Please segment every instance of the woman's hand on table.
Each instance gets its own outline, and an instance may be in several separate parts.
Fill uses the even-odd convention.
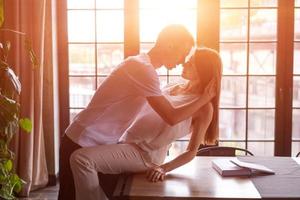
[[[152,182],[163,181],[165,177],[166,173],[164,169],[163,168],[159,166],[156,166],[151,168],[147,171],[146,175],[148,180]]]

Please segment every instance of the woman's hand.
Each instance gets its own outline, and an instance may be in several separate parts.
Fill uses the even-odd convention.
[[[166,172],[165,171],[162,167],[158,166],[154,166],[156,167],[153,167],[147,171],[147,179],[152,182],[163,181],[165,177]]]
[[[205,88],[204,91],[204,95],[206,95],[208,99],[212,99],[216,94],[216,79],[212,79]]]

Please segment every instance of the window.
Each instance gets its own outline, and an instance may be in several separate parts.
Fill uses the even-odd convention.
[[[139,23],[140,31],[140,52],[148,52],[153,46],[158,35],[162,28],[169,24],[183,24],[192,34],[196,39],[197,15],[197,0],[190,0],[186,1],[178,0],[141,0],[139,1],[140,9],[140,25]],[[178,68],[168,71],[164,67],[157,70],[160,76],[160,80],[162,85],[163,86],[170,82],[179,81],[182,68],[179,66]]]
[[[210,35],[218,36],[219,41],[214,43],[213,48],[219,49],[223,62],[223,71],[220,116],[220,145],[235,146],[249,149],[256,155],[274,155],[277,143],[278,123],[281,127],[292,126],[292,155],[300,150],[300,64],[299,60],[300,54],[300,0],[295,0],[295,5],[288,8],[295,11],[294,21],[289,23],[295,23],[294,39],[286,39],[294,44],[294,58],[293,75],[288,75],[283,71],[278,69],[278,58],[280,34],[285,27],[279,27],[280,21],[278,19],[280,6],[288,1],[266,0],[222,0],[218,1],[204,0],[95,0],[65,0],[60,9],[62,13],[66,13],[69,20],[61,24],[67,27],[67,31],[59,33],[59,38],[65,38],[68,54],[67,58],[62,57],[59,59],[68,59],[67,64],[61,66],[69,71],[60,74],[60,80],[68,80],[70,85],[62,84],[62,99],[70,99],[65,101],[68,105],[63,104],[62,125],[69,114],[71,119],[87,105],[96,89],[104,79],[124,57],[139,52],[146,52],[152,47],[159,31],[166,25],[172,23],[179,23],[185,25],[194,36],[198,45],[205,45],[211,47],[210,43],[218,40]],[[278,91],[282,83],[277,80],[287,76],[293,79],[293,96],[288,96],[293,99],[292,114],[293,124],[288,124],[278,119],[279,111],[284,110],[285,106],[278,98]],[[181,67],[169,71],[164,68],[158,70],[162,86],[170,82],[180,81]],[[170,154],[175,154],[186,147],[188,138],[184,138],[174,144]],[[207,14],[220,16],[220,21],[216,23],[217,28],[210,29],[212,24]],[[288,133],[283,135],[285,141],[291,139]],[[281,148],[277,154],[286,155]],[[62,132],[66,127],[63,124]],[[66,86],[67,90],[63,90]],[[69,92],[69,96],[65,93]]]
[[[274,149],[274,133],[275,111],[275,95],[276,57],[277,23],[277,1],[272,0],[258,1],[250,1],[246,0],[238,1],[221,0],[220,11],[220,52],[223,62],[223,73],[221,99],[220,124],[220,139],[224,145],[231,145],[249,149],[256,155],[273,155]]]
[[[124,9],[123,0],[98,1],[90,0],[86,1],[74,0],[68,0],[67,4],[68,22],[68,40],[69,62],[69,74],[68,74],[70,85],[69,90],[70,102],[70,120],[72,121],[73,117],[88,104],[97,87],[98,87],[106,76],[113,70],[114,66],[121,62],[124,57]]]
[[[296,155],[300,150],[300,63],[299,59],[300,55],[300,0],[296,0],[295,3],[295,17],[294,22],[295,20],[294,33],[294,71],[293,80],[294,84],[293,89],[293,111],[292,142],[292,155]]]
[[[140,52],[148,52],[153,46],[158,35],[162,28],[169,24],[183,24],[192,34],[196,39],[197,15],[197,0],[190,0],[186,1],[178,0],[139,0],[140,25],[139,23],[140,31]],[[181,76],[182,67],[178,65],[176,69],[168,70],[163,67],[157,70],[160,78],[161,86],[162,87],[169,83],[175,82],[182,81]],[[189,138],[187,135],[187,138],[183,138],[179,141],[174,143],[171,148],[169,152],[171,155],[175,155],[179,152],[186,148],[187,142],[183,141]]]

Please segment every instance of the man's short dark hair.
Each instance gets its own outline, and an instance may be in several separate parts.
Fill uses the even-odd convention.
[[[192,46],[194,45],[194,41],[193,37],[189,31],[182,25],[178,24],[171,24],[173,25],[169,25],[163,28],[161,32],[160,32],[156,41],[156,45],[161,46],[159,45],[166,44],[173,44],[176,46],[184,44],[188,44]]]

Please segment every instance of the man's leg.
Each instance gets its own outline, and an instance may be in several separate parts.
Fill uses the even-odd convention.
[[[141,172],[147,170],[147,169],[141,156],[137,149],[132,146],[128,144],[113,144],[111,145],[103,145],[95,147],[82,148],[74,152],[71,156],[70,161],[71,167],[73,174],[76,191],[76,200],[103,200],[108,199],[100,186],[97,173],[100,172],[104,174],[119,174],[125,172]]]
[[[60,149],[59,166],[59,181],[60,187],[59,189],[58,200],[75,200],[75,189],[72,172],[70,167],[70,163],[69,160],[72,153],[76,150],[82,147],[75,143],[65,135],[64,135],[61,141]]]

